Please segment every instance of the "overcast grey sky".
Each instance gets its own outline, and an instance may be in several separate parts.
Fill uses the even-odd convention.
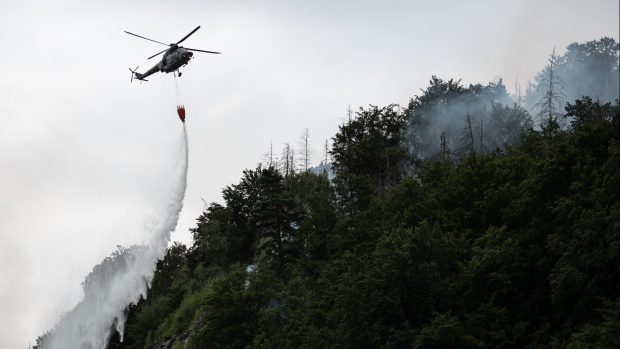
[[[178,81],[182,102],[186,105],[190,155],[187,196],[175,240],[190,241],[188,230],[202,210],[202,201],[220,201],[223,186],[237,182],[243,169],[254,166],[272,143],[278,152],[286,141],[295,144],[303,129],[308,128],[315,146],[315,164],[319,159],[323,142],[335,133],[349,106],[396,103],[405,105],[434,74],[444,78],[462,78],[464,83],[485,83],[502,76],[511,93],[516,76],[524,83],[540,70],[554,46],[561,54],[568,43],[610,36],[618,40],[618,0],[582,1],[228,1],[21,1],[3,2],[0,17],[0,221],[0,348],[24,348],[80,300],[82,278],[118,245],[139,244],[153,212],[150,204],[158,199],[174,155],[180,124],[175,111],[177,100],[173,75],[154,75],[147,84],[131,83],[127,67],[139,65],[142,72],[156,62],[145,59],[163,48],[159,45],[124,34],[123,29],[164,42],[176,42],[199,24],[203,28],[182,44],[188,47],[224,52],[220,55],[197,54]]]

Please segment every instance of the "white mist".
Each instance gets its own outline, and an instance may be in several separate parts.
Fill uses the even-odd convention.
[[[171,232],[175,230],[183,204],[187,181],[188,161],[188,145],[186,128],[184,123],[179,154],[175,165],[174,182],[169,189],[167,203],[159,216],[159,221],[155,222],[149,232],[149,237],[144,245],[120,248],[94,268],[84,282],[84,298],[76,307],[64,316],[54,328],[52,335],[43,343],[44,349],[104,349],[110,340],[112,327],[123,335],[126,317],[124,311],[128,305],[137,303],[141,296],[146,298],[147,286],[152,280],[157,261],[165,255]]]

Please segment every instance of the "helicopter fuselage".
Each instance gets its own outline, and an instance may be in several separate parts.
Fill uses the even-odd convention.
[[[181,67],[187,65],[189,61],[193,56],[193,52],[187,50],[181,47],[172,47],[165,52],[163,58],[154,66],[142,74],[136,73],[136,78],[142,80],[147,77],[157,72],[163,72],[168,73],[177,71]]]
[[[168,73],[173,72],[177,70],[182,66],[186,65],[192,57],[193,53],[181,47],[168,49],[162,59],[158,64],[160,71]]]

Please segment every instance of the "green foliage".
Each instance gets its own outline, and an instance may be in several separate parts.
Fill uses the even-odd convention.
[[[193,236],[194,244],[190,252],[192,264],[197,266],[203,263],[212,267],[224,266],[238,259],[239,250],[234,248],[240,248],[241,242],[239,237],[233,230],[231,210],[213,202],[208,208],[197,220],[197,227],[190,230]]]
[[[470,348],[482,348],[475,338],[470,335],[456,317],[445,314],[437,314],[430,323],[423,327],[419,334],[414,341],[413,348],[420,349],[445,348],[445,349]]]
[[[567,346],[569,348],[603,348],[608,349],[620,347],[620,300],[612,301],[606,300],[598,311],[602,319],[598,322],[586,325],[572,335]]]
[[[129,318],[123,348],[151,348],[166,341],[174,348],[560,348],[614,348],[619,346],[620,210],[620,107],[584,98],[565,108],[572,125],[566,130],[549,123],[539,131],[529,129],[529,117],[523,109],[493,103],[488,111],[502,135],[503,150],[471,155],[455,161],[420,161],[411,175],[407,171],[408,157],[404,140],[405,128],[412,125],[394,107],[361,109],[356,118],[341,127],[332,150],[335,159],[336,178],[306,173],[283,175],[271,167],[245,171],[239,184],[224,189],[224,205],[213,204],[198,218],[192,246],[173,245],[158,266],[148,298],[128,310]],[[412,100],[409,116],[418,114],[441,98],[467,94],[485,99],[502,97],[502,86],[462,88],[458,82],[435,80],[424,95]]]
[[[334,160],[333,166],[337,175],[335,182],[342,206],[345,211],[352,212],[367,207],[375,193],[382,198],[387,188],[396,183],[402,178],[405,163],[408,157],[406,148],[403,141],[403,129],[406,119],[405,115],[397,111],[396,104],[381,108],[371,105],[368,110],[362,108],[356,113],[356,117],[340,127],[339,132],[335,135],[331,152]]]

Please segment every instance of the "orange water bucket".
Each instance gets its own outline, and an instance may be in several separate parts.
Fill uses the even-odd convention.
[[[182,105],[178,106],[177,107],[177,113],[179,117],[182,122],[185,122],[185,107]]]

